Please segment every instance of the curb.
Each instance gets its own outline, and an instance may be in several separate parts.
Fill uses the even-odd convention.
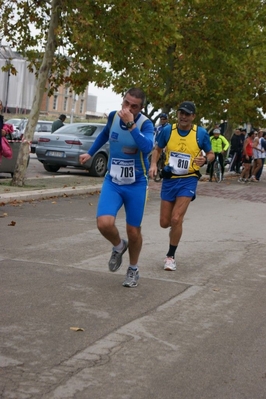
[[[89,186],[83,186],[76,188],[63,188],[45,189],[37,190],[22,192],[16,192],[10,193],[0,194],[0,204],[7,204],[11,202],[18,201],[30,201],[36,199],[47,199],[53,197],[73,196],[76,195],[88,194],[96,192],[101,190],[102,184],[97,185],[93,186],[87,187]]]

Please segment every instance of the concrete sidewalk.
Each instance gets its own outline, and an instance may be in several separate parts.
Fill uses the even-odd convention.
[[[164,272],[163,259],[168,247],[168,231],[159,227],[160,185],[152,181],[142,226],[143,244],[140,260],[140,285],[135,289],[125,289],[122,284],[129,260],[127,251],[124,256],[122,268],[115,273],[110,273],[107,266],[111,248],[97,230],[95,219],[98,195],[80,195],[43,201],[23,202],[18,206],[12,203],[5,205],[6,217],[1,219],[1,245],[0,314],[1,324],[0,385],[1,399],[240,399],[265,399],[266,314],[265,265],[265,224],[263,219],[265,204],[258,201],[259,195],[266,197],[264,183],[243,185],[228,177],[222,184],[200,181],[197,199],[190,205],[185,218],[183,235],[176,256],[177,272]],[[117,225],[123,237],[126,231],[123,209],[117,217]],[[81,327],[83,331],[74,331],[72,327]]]
[[[10,186],[11,178],[0,178],[0,203],[4,204],[16,201],[26,201],[40,199],[50,198],[55,196],[60,197],[84,194],[101,190],[103,178],[97,178],[86,176],[82,176],[75,174],[68,174],[70,175],[58,176],[49,175],[46,177],[27,178],[25,186],[21,187]]]

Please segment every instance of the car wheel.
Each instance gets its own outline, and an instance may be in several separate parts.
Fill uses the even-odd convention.
[[[96,177],[102,177],[105,175],[107,167],[107,159],[105,155],[103,154],[98,154],[96,155],[95,156],[93,162],[90,169],[89,170],[89,174]]]
[[[51,172],[57,172],[60,168],[60,166],[56,165],[52,165],[45,163],[43,163],[43,166],[46,171]]]

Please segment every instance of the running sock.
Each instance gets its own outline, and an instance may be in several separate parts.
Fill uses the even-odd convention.
[[[124,247],[124,242],[125,241],[121,240],[120,244],[116,246],[113,247],[116,252],[122,252],[122,251]]]
[[[129,268],[135,271],[139,270],[138,269],[138,265],[129,265]]]
[[[174,246],[170,244],[169,247],[168,253],[166,255],[167,257],[171,257],[173,258],[175,257],[175,253],[177,248],[177,246]]]

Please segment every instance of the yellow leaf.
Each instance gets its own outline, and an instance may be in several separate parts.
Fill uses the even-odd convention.
[[[70,327],[70,329],[77,332],[80,331],[84,331],[84,329],[79,327]]]

